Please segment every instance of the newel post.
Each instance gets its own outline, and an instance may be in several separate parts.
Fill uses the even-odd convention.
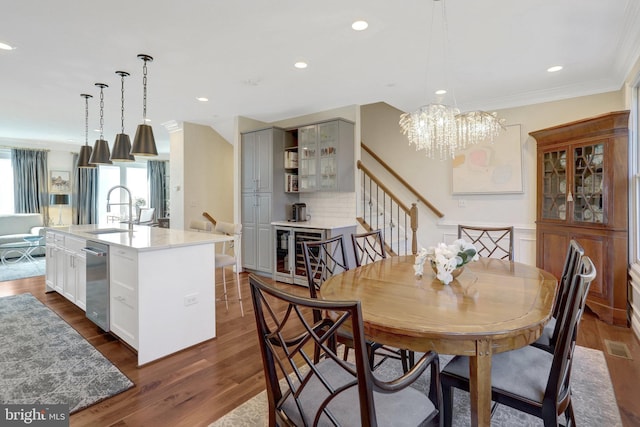
[[[416,203],[412,203],[410,211],[411,224],[412,234],[412,239],[411,246],[412,254],[415,255],[417,254],[417,240],[418,218],[418,211]]]

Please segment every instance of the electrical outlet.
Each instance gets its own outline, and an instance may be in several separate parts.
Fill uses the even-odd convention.
[[[187,306],[193,305],[198,303],[198,294],[196,293],[193,294],[185,295],[184,300],[184,305]]]
[[[465,208],[466,206],[466,200],[464,199],[459,199],[458,202],[458,207],[461,208]]]

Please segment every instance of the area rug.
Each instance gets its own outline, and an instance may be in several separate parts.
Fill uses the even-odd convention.
[[[572,396],[577,425],[618,427],[622,424],[604,355],[601,351],[577,346],[574,355],[574,365],[572,371]],[[264,391],[230,412],[208,427],[261,427],[267,425],[267,403],[266,392]],[[491,421],[492,427],[533,426],[542,426],[541,419],[514,410],[503,405],[499,405]],[[469,406],[469,394],[457,389],[454,393],[454,410],[453,425],[457,427],[465,427],[470,425]],[[389,379],[399,376],[402,372],[399,362],[388,358],[375,372],[380,378]],[[428,374],[416,383],[415,387],[425,391],[429,384]],[[445,365],[451,356],[441,356],[441,366]]]
[[[134,385],[125,375],[61,318],[30,294],[21,294],[0,298],[0,403],[5,404],[68,404],[70,413],[75,412],[129,389]]]
[[[14,262],[0,263],[0,282],[25,278],[30,277],[43,275],[45,274],[46,262],[45,257],[38,257],[33,261],[25,260],[18,262]]]

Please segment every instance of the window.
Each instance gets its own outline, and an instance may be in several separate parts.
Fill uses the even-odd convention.
[[[110,189],[121,184],[130,190],[133,203],[132,216],[136,219],[136,202],[139,206],[142,201],[144,201],[144,205],[148,205],[149,194],[147,178],[147,171],[145,163],[128,163],[125,165],[103,165],[99,166],[98,193],[99,200],[98,201],[99,223],[111,222],[128,220],[128,196],[125,190],[117,189],[113,190],[109,196],[111,207],[110,212],[107,212],[107,195]]]
[[[0,214],[10,214],[14,213],[13,175],[13,173],[10,150],[6,150],[0,149],[0,181],[2,184],[2,191],[0,191]]]

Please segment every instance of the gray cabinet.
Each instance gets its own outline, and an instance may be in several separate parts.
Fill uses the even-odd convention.
[[[275,220],[285,220],[290,205],[297,200],[296,195],[288,194],[284,192],[284,147],[285,131],[275,127],[241,134],[241,189],[242,255],[242,264],[243,268],[271,275],[273,266],[273,254],[271,222]]]
[[[354,142],[354,124],[341,119],[337,119],[298,128],[298,192],[335,191],[351,192],[355,190]]]

